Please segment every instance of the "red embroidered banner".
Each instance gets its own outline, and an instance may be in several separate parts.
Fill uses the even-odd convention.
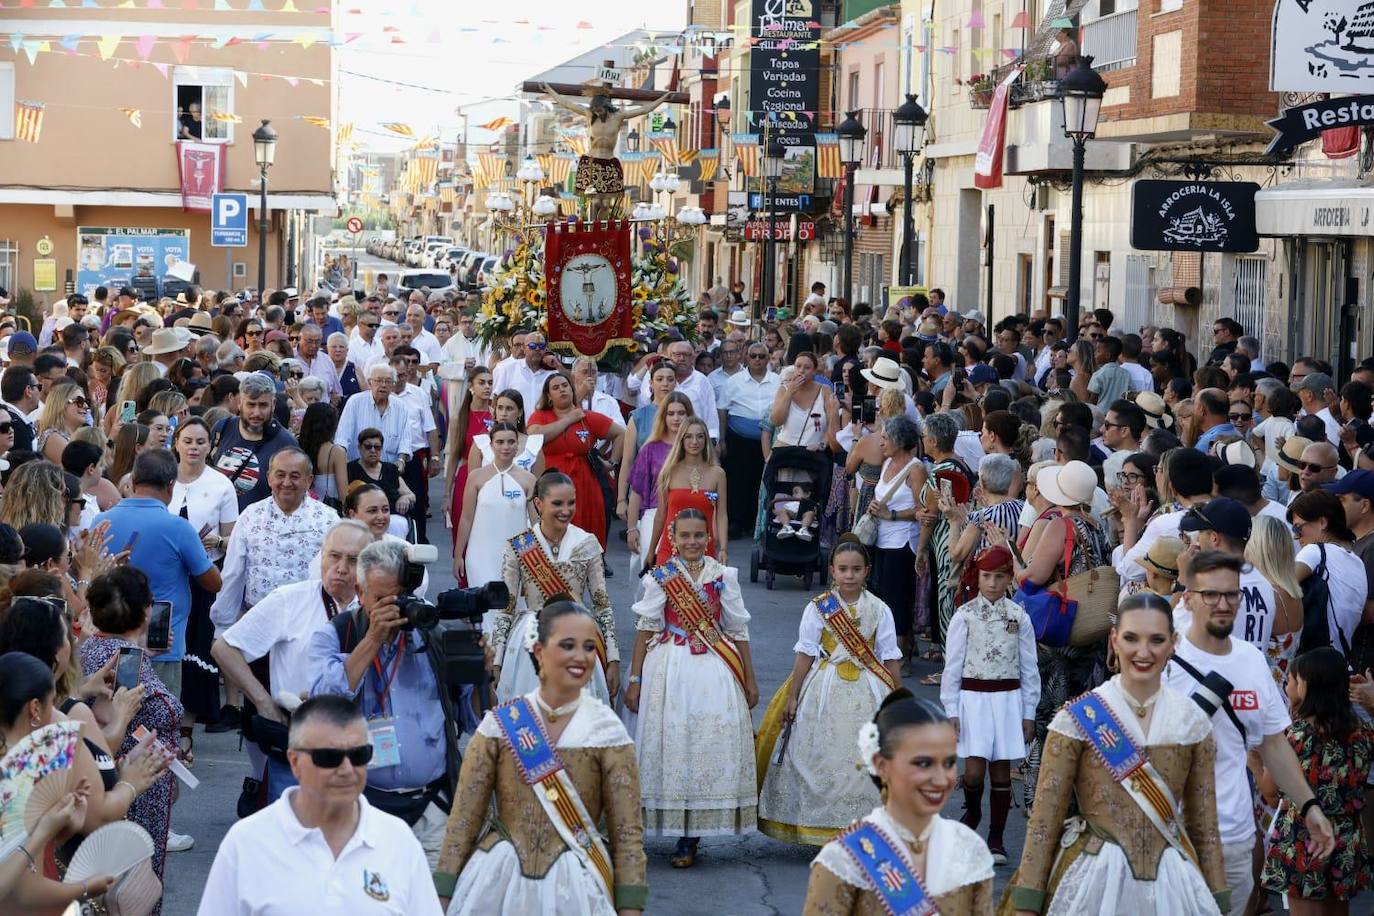
[[[548,342],[551,347],[598,359],[612,346],[631,344],[635,312],[631,297],[631,228],[626,220],[612,220],[595,223],[553,224],[546,230],[545,259]]]
[[[212,195],[224,190],[224,144],[193,141],[178,141],[176,145],[179,176],[184,210],[195,212],[210,212]]]
[[[1006,126],[1008,114],[1010,87],[1020,74],[1020,68],[1013,68],[996,88],[985,124],[976,150],[974,173],[974,185],[980,189],[993,189],[1002,187]]]

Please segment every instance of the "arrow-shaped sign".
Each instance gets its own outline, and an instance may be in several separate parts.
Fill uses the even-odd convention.
[[[1365,95],[1331,99],[1285,109],[1279,117],[1266,123],[1277,132],[1266,151],[1266,155],[1273,156],[1293,149],[1302,143],[1315,139],[1325,130],[1343,127],[1374,125],[1374,96]]]

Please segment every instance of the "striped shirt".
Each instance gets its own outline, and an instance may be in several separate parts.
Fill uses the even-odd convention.
[[[1009,542],[1015,544],[1018,539],[1020,517],[1025,504],[1020,499],[1011,499],[989,506],[971,511],[968,516],[968,524],[984,523],[998,527],[1006,531]],[[972,556],[975,556],[989,546],[987,535],[982,534]]]
[[[347,450],[349,460],[356,460],[360,457],[357,436],[364,429],[375,427],[383,432],[383,462],[395,463],[401,455],[412,455],[413,430],[422,429],[422,422],[414,408],[393,395],[389,399],[385,412],[379,411],[371,391],[364,391],[348,399],[343,408],[334,442]]]

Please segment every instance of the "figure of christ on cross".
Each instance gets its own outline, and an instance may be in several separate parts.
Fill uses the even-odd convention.
[[[592,221],[612,219],[620,215],[624,190],[622,165],[615,155],[616,143],[624,121],[647,114],[680,93],[665,92],[646,104],[617,109],[612,104],[612,98],[623,97],[609,87],[598,89],[586,104],[581,104],[555,90],[549,83],[541,83],[540,88],[558,107],[588,119],[589,155],[580,156],[575,179],[575,191],[587,198],[589,210],[588,215]]]

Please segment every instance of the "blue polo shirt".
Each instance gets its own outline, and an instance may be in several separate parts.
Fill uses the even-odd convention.
[[[200,541],[197,531],[189,521],[170,512],[165,504],[154,498],[133,497],[125,499],[96,517],[94,524],[109,521],[109,550],[115,554],[125,549],[134,533],[139,532],[128,563],[144,572],[148,578],[154,599],[172,602],[172,646],[170,651],[156,657],[159,662],[181,661],[185,653],[186,628],[191,608],[190,579],[207,572],[212,565]]]

